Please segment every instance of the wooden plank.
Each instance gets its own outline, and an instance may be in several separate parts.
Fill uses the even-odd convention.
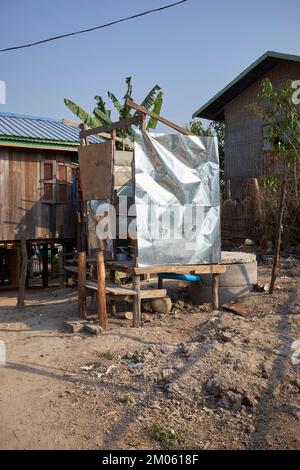
[[[141,325],[141,304],[140,283],[140,276],[138,275],[134,275],[133,280],[133,289],[135,290],[136,294],[134,298],[133,299],[133,326],[138,329]]]
[[[106,293],[110,295],[121,296],[135,296],[136,294],[137,293],[133,290],[128,288],[118,286],[110,283],[106,283],[105,290],[106,288]],[[88,280],[90,281],[86,281],[85,286],[88,290],[89,289],[96,291],[98,290],[98,285],[96,281],[94,281]]]
[[[226,266],[221,264],[207,265],[193,265],[171,266],[162,266],[140,267],[135,267],[132,261],[125,262],[108,262],[109,267],[111,270],[118,271],[130,274],[151,274],[166,273],[185,274],[189,273],[194,274],[220,274],[226,272]]]
[[[48,268],[48,244],[46,243],[43,244],[42,253],[42,282],[43,288],[48,288],[49,281]]]
[[[96,256],[97,260],[97,267],[98,289],[98,309],[99,323],[102,328],[106,329],[108,321],[107,318],[106,301],[105,278],[106,273],[105,272],[105,267],[104,256],[103,251],[99,251]]]
[[[112,141],[86,146],[81,146],[79,149],[79,160],[80,170],[81,186],[84,200],[90,200],[101,199],[105,200],[111,198],[112,178],[112,170],[113,166],[112,157],[113,157],[112,150]]]
[[[139,105],[128,99],[126,101],[126,105],[134,109],[143,114],[145,114],[159,121],[184,135],[188,135],[193,136],[195,135],[190,131],[170,121],[143,107]]]
[[[78,129],[80,129],[80,123],[76,123],[76,122],[65,119],[62,120],[62,121],[64,125]],[[117,142],[121,143],[130,147],[133,147],[133,142],[128,139],[123,139],[119,137],[116,136],[115,139]],[[102,138],[109,140],[111,139],[111,135],[110,133],[102,132],[98,134],[96,134],[96,135]],[[86,129],[87,130],[91,129],[87,126]]]
[[[145,290],[141,290],[140,293],[141,299],[146,299],[163,298],[167,296],[167,289],[149,289]]]
[[[85,284],[86,280],[86,253],[84,252],[80,252],[78,256],[78,311],[79,315],[83,318],[85,318],[86,314],[86,297],[84,291]]]
[[[133,152],[128,151],[116,150],[115,153],[115,165],[120,166],[131,167],[132,162],[133,158]],[[117,142],[117,137],[116,140]]]
[[[212,279],[212,306],[213,310],[219,310],[219,291],[220,275],[218,274],[213,274]]]
[[[121,130],[126,128],[132,125],[139,125],[143,117],[139,114],[127,119],[121,120],[117,122],[109,124],[99,127],[91,129],[82,130],[80,134],[80,138],[84,138],[93,135],[98,134],[103,132],[110,133],[114,130]]]
[[[75,273],[73,274],[77,274],[79,271],[78,267],[72,266],[64,266],[64,270],[68,272]]]

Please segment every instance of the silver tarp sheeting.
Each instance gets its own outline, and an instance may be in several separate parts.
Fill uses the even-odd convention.
[[[149,134],[145,132],[137,132],[135,144],[135,197],[137,220],[138,266],[209,264],[220,262],[221,256],[219,164],[217,139],[210,137],[200,137],[179,135]]]

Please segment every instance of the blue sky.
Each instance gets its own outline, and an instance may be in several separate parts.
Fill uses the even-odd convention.
[[[87,110],[92,111],[94,94],[104,95],[108,89],[122,98],[124,92],[124,79],[128,76],[133,76],[135,101],[140,101],[156,82],[163,88],[165,95],[163,115],[181,124],[188,122],[193,112],[197,109],[267,50],[272,50],[300,55],[299,26],[300,0],[255,0],[249,1],[227,0],[189,0],[189,2],[178,7],[106,29],[28,49],[0,54],[0,79],[7,83],[7,105],[0,105],[0,111],[5,111],[62,118],[74,117],[64,106],[63,99],[67,97],[79,103]],[[0,48],[36,40],[53,35],[93,26],[149,9],[171,3],[175,0],[89,0],[12,0],[1,4]]]

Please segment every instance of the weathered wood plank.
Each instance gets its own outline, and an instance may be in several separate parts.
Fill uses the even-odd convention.
[[[93,135],[98,134],[103,132],[110,133],[114,130],[121,130],[126,128],[132,125],[139,125],[142,119],[141,114],[140,116],[139,114],[127,119],[121,120],[117,122],[109,124],[99,127],[91,129],[83,130],[82,130],[80,134],[80,138],[84,138]]]
[[[130,107],[143,114],[145,114],[159,121],[184,135],[188,135],[193,136],[194,134],[190,131],[170,121],[163,117],[158,115],[151,111],[139,105],[128,99],[126,101],[126,105]]]

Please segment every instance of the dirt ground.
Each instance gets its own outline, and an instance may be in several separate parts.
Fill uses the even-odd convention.
[[[300,449],[300,365],[294,364],[298,356],[292,349],[293,342],[300,339],[300,262],[282,263],[275,296],[271,297],[264,293],[253,293],[244,300],[250,315],[246,319],[230,312],[210,312],[210,306],[194,306],[189,302],[186,289],[179,287],[172,291],[174,306],[171,316],[161,316],[148,313],[143,328],[136,330],[130,327],[129,320],[110,320],[109,330],[97,336],[86,333],[71,333],[63,326],[63,321],[77,312],[76,291],[35,290],[28,293],[26,310],[16,311],[16,292],[0,294],[0,339],[6,344],[6,365],[0,365],[0,449],[270,449]],[[270,280],[270,265],[259,268],[259,282]]]

